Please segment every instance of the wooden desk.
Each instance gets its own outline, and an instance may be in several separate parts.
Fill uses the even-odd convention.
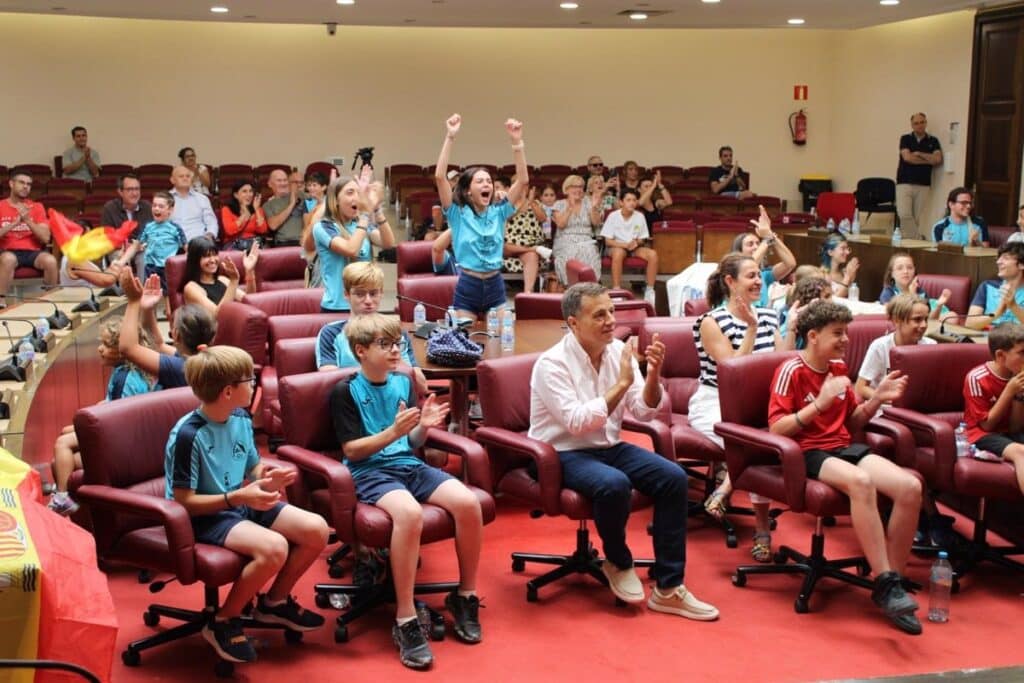
[[[957,343],[961,342],[987,344],[988,338],[987,332],[949,323],[944,324],[936,320],[929,320],[926,336],[942,343]]]
[[[481,334],[474,334],[470,339],[484,346],[483,361],[507,356],[539,352],[549,349],[568,332],[563,320],[516,320],[515,348],[509,352],[502,351],[499,337],[489,338]],[[447,379],[451,381],[451,412],[461,434],[468,434],[467,398],[470,378],[477,376],[475,366],[465,367],[448,367],[428,362],[426,356],[426,340],[410,334],[413,350],[417,363],[428,379]],[[486,321],[478,321],[470,328],[472,332],[486,332]],[[404,323],[403,328],[411,332],[414,327],[411,323]],[[530,377],[523,377],[522,381],[528,382]]]
[[[964,275],[970,277],[973,291],[983,280],[995,277],[996,268],[995,261],[996,249],[981,247],[967,248],[964,253],[939,252],[930,241],[904,239],[899,248],[911,252],[918,273]],[[882,290],[885,271],[894,248],[889,244],[871,244],[867,235],[849,236],[852,255],[859,259],[860,265],[857,279],[861,301],[877,300]],[[822,233],[786,235],[786,243],[796,257],[797,263],[818,265],[820,261],[819,249],[826,235]]]

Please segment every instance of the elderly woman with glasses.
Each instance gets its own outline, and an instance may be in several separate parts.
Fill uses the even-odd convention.
[[[589,197],[585,195],[583,178],[577,175],[569,175],[561,186],[566,198],[556,202],[553,209],[553,220],[556,230],[552,249],[556,274],[559,281],[565,287],[568,283],[566,269],[566,262],[571,259],[579,260],[592,268],[596,274],[600,275],[601,267],[600,253],[594,235],[594,230],[603,224],[602,196]]]

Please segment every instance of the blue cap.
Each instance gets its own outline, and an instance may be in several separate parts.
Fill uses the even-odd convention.
[[[940,551],[938,554],[938,558],[941,559],[948,559],[948,553],[945,551]]]

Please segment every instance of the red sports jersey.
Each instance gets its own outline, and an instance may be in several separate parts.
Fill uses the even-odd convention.
[[[30,229],[26,223],[19,220],[19,210],[12,205],[8,199],[0,200],[0,228],[4,228],[13,223],[13,227],[0,238],[0,250],[22,250],[37,251],[45,247]],[[25,203],[29,208],[29,214],[32,221],[37,223],[46,221],[45,209],[42,204],[27,199]]]
[[[847,376],[847,368],[841,360],[830,361],[828,372],[819,372],[810,367],[800,356],[781,364],[775,373],[769,405],[768,421],[770,425],[781,419],[798,411],[817,397],[828,375]],[[851,438],[845,424],[848,417],[855,409],[858,403],[852,384],[843,394],[835,398],[829,407],[818,414],[799,432],[792,437],[804,451],[812,449],[831,450],[850,446]]]
[[[1009,379],[1002,379],[990,369],[988,363],[984,363],[970,370],[965,377],[963,386],[964,406],[964,420],[966,424],[968,440],[972,443],[989,433],[1007,433],[1009,429],[1009,418],[1011,410],[1007,410],[1002,420],[990,432],[983,429],[979,424],[988,418],[989,412],[998,399]]]

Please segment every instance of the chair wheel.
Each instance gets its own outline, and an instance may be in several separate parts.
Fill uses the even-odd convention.
[[[794,607],[796,613],[800,614],[804,614],[809,612],[808,600],[799,597],[795,600]]]
[[[868,576],[871,572],[871,568],[869,564],[865,561],[857,564],[857,572],[858,576],[864,577]]]
[[[344,574],[344,568],[338,564],[331,564],[328,568],[328,575],[333,579],[337,579],[341,578]]]
[[[342,625],[338,625],[335,629],[334,634],[334,639],[336,643],[345,643],[349,641],[349,636],[347,626]]]
[[[315,593],[315,603],[318,608],[322,609],[326,609],[330,607],[330,600],[328,595],[321,593]]]
[[[538,602],[538,593],[536,588],[532,586],[527,586],[526,596],[527,602]]]
[[[772,517],[769,522],[769,528],[771,531],[775,531],[777,529],[778,523],[776,518]]]
[[[514,558],[512,562],[512,572],[521,572],[525,570],[525,561],[520,558]]]
[[[772,560],[774,564],[781,565],[786,563],[786,556],[780,551],[778,551],[773,554]]]
[[[303,634],[301,631],[297,631],[289,629],[286,629],[284,632],[285,641],[290,644],[297,644],[303,641]]]
[[[746,584],[746,574],[738,572],[733,574],[731,578],[733,585],[737,587],[744,587]]]
[[[158,625],[160,621],[160,616],[158,613],[148,610],[143,614],[143,621],[146,626],[150,627],[154,627]]]
[[[445,639],[446,631],[446,627],[443,620],[439,622],[432,622],[429,629],[429,636],[432,641],[441,641]]]
[[[599,553],[597,549],[591,544],[589,548],[589,550],[591,557],[595,559],[599,557]]]
[[[219,660],[215,665],[214,669],[215,675],[219,678],[229,678],[233,676],[234,670],[234,664],[231,662],[223,660]]]
[[[732,548],[736,548],[738,545],[738,540],[736,534],[726,534],[726,543],[727,547]]]
[[[130,649],[126,649],[122,654],[121,658],[125,666],[132,667],[140,666],[141,661],[141,657],[138,651]]]
[[[150,583],[152,580],[152,573],[148,570],[140,570],[137,577],[138,583],[143,584]]]
[[[836,518],[833,516],[825,516],[822,521],[823,525],[827,527],[834,527],[836,524]]]

